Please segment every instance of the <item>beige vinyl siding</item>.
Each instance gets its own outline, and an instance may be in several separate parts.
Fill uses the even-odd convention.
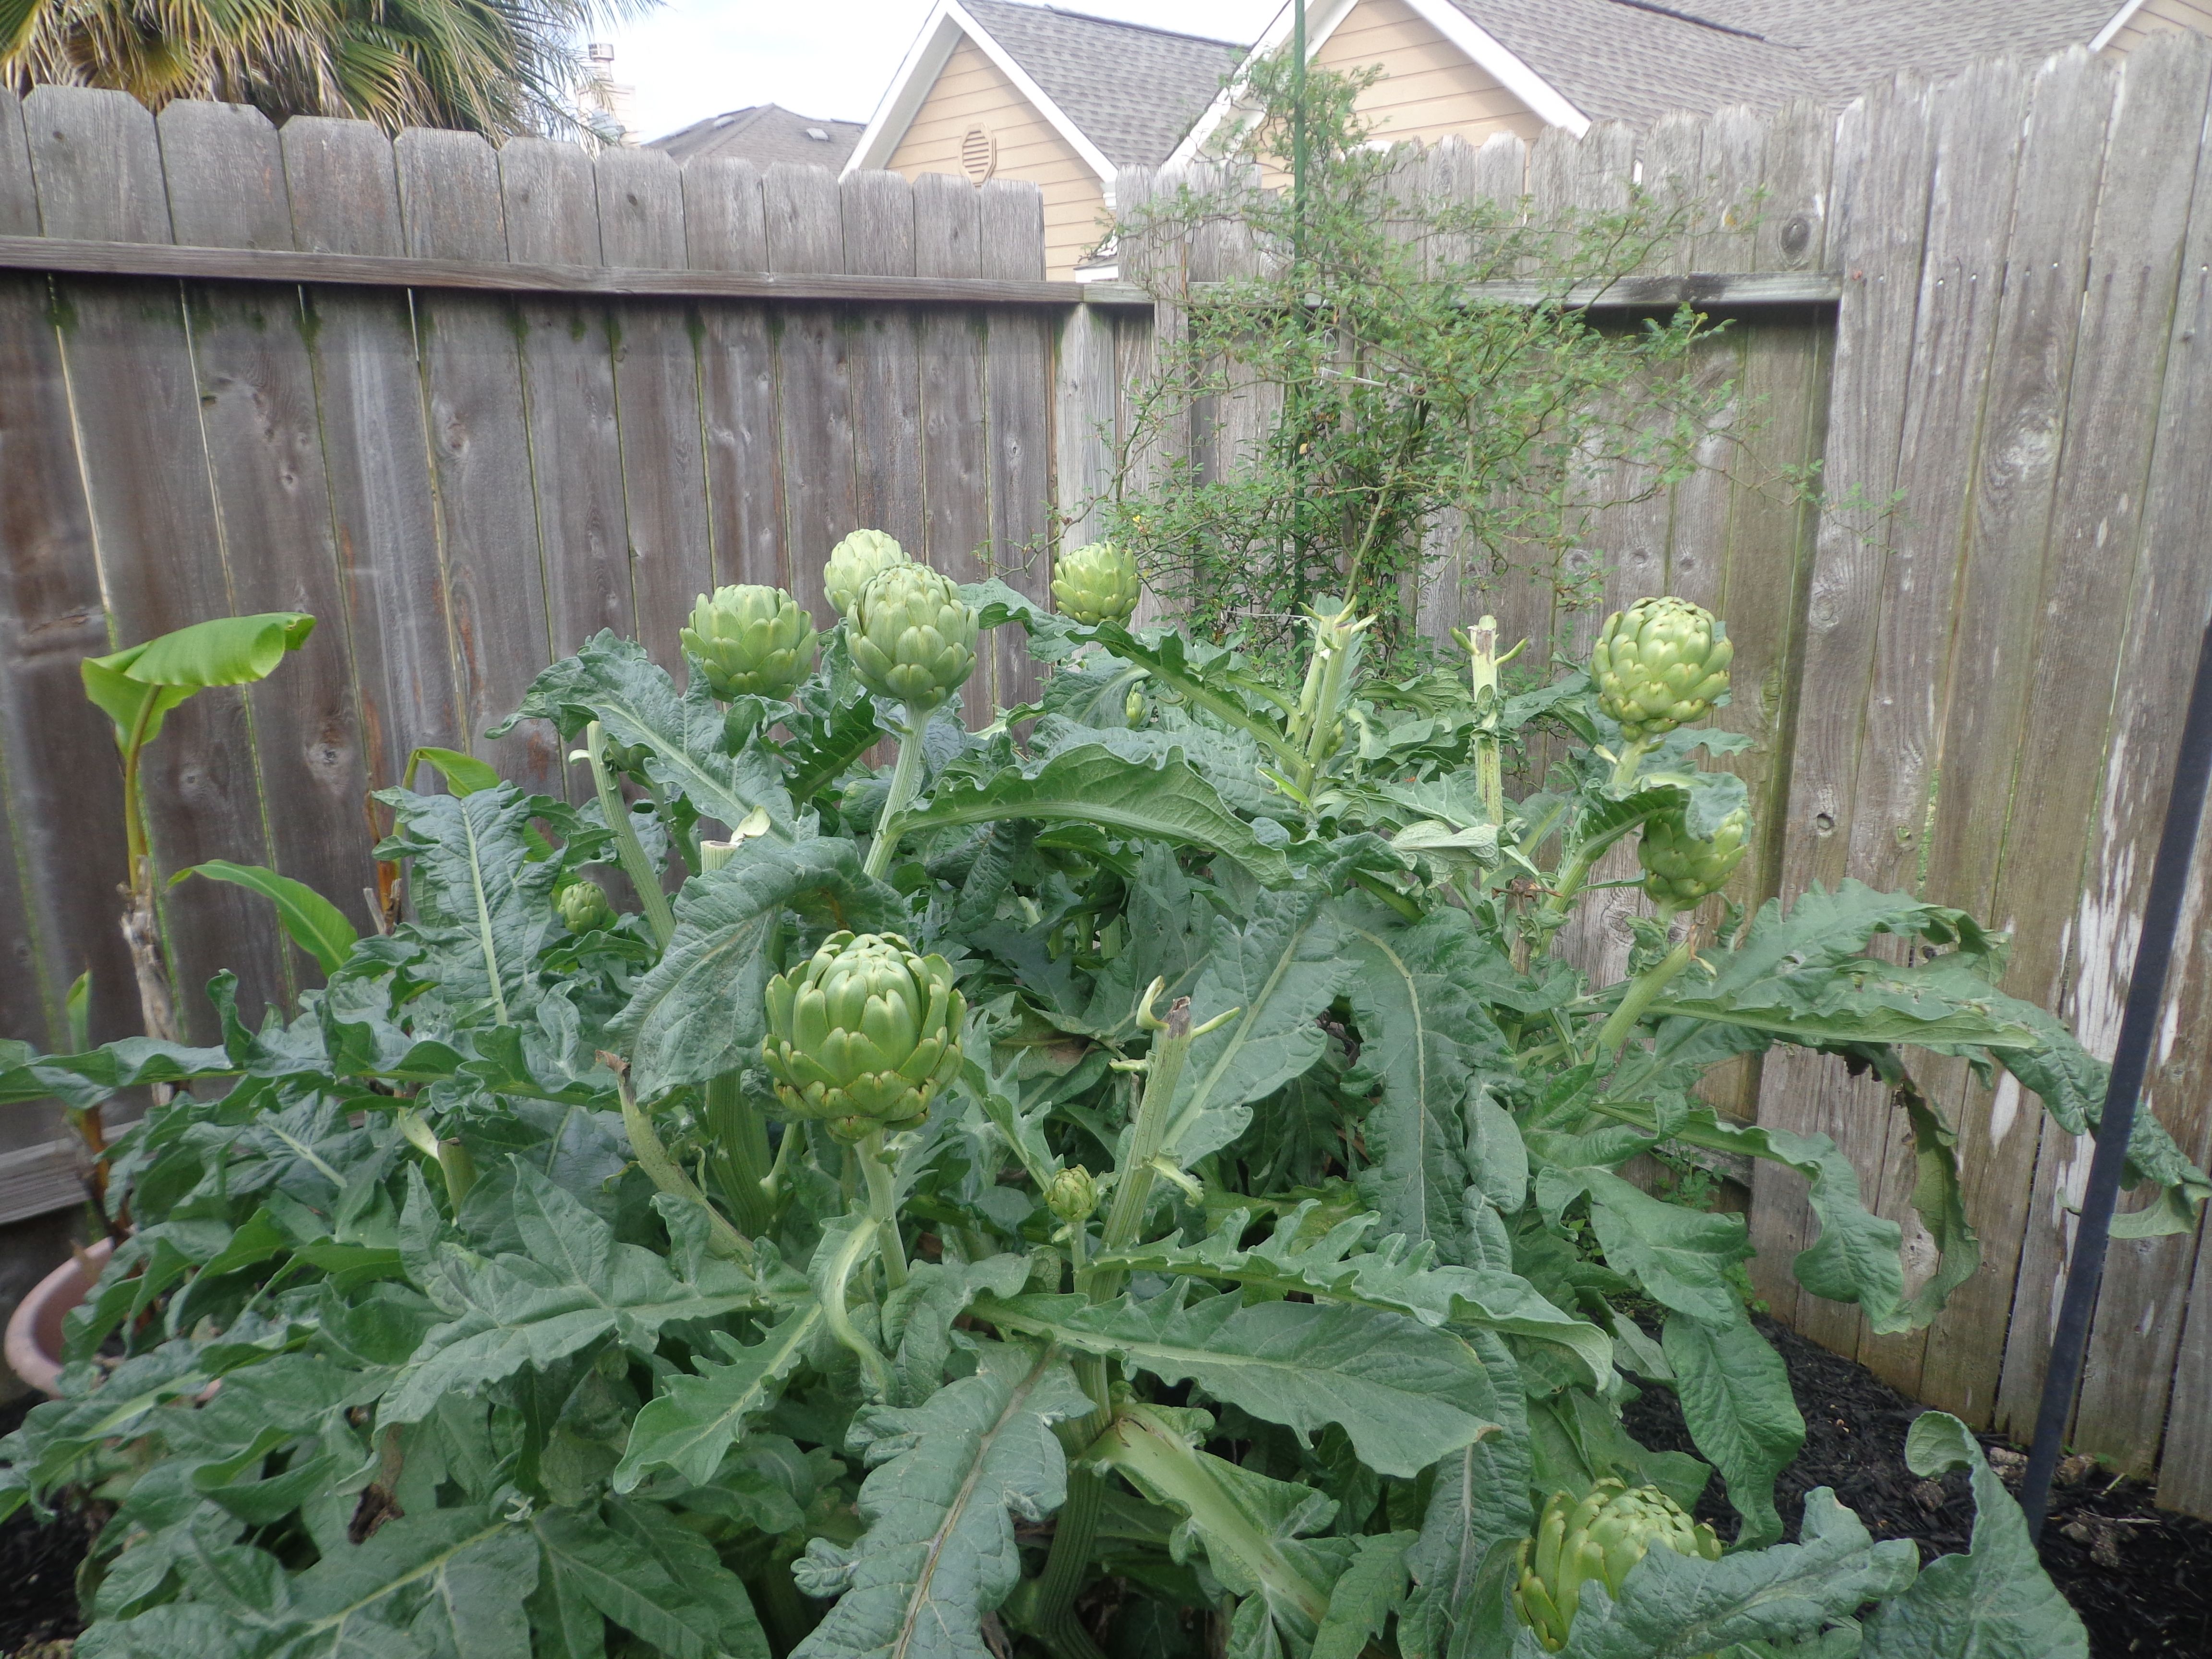
[[[2152,34],[2178,29],[2192,29],[2212,36],[2212,4],[2206,0],[2145,0],[2107,44],[2105,52],[2116,56],[2125,56]]]
[[[1375,125],[1378,140],[1433,142],[1455,132],[1476,147],[1495,132],[1511,131],[1531,142],[1544,129],[1542,119],[1400,0],[1361,0],[1314,56],[1316,64],[1341,72],[1379,65],[1386,76],[1364,92],[1358,106]]]
[[[1048,277],[1068,279],[1078,259],[1097,240],[1104,204],[1103,188],[1090,167],[972,40],[963,38],[954,49],[890,161],[889,167],[910,179],[930,172],[964,176],[959,158],[962,138],[979,125],[996,138],[996,178],[1031,180],[1042,195]]]

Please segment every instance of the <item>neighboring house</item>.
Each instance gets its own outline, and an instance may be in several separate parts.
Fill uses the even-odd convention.
[[[1235,43],[1185,35],[1012,0],[939,0],[847,164],[847,171],[889,168],[911,179],[931,172],[963,176],[978,185],[993,177],[1032,179],[1043,194],[1048,276],[1066,279],[1100,238],[1118,169],[1161,166],[1220,90],[1244,52]]]
[[[842,170],[862,132],[861,123],[806,117],[769,103],[722,113],[653,141],[647,147],[664,151],[679,164],[703,156],[748,160],[763,167],[780,161]]]
[[[1376,122],[1377,137],[1431,141],[1455,133],[1474,143],[1506,131],[1531,140],[1547,125],[1579,134],[1595,120],[1646,122],[1670,110],[1706,111],[1737,103],[1767,108],[1798,94],[1834,106],[1848,101],[1881,76],[1910,69],[1936,77],[2001,53],[2033,61],[2074,45],[2123,55],[2153,32],[2193,27],[2212,34],[2212,0],[1307,0],[1310,61],[1340,72],[1379,65],[1385,76],[1364,93],[1359,107]],[[1171,160],[1181,162],[1200,152],[1237,106],[1225,91],[1183,137]],[[1292,14],[1287,4],[1254,49],[1277,51],[1291,39]]]

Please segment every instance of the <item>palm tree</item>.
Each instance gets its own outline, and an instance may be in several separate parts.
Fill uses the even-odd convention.
[[[475,130],[490,135],[574,131],[580,66],[576,43],[592,25],[634,12],[659,0],[0,0],[0,80],[21,91],[38,82],[119,88],[155,108],[179,96],[252,104],[278,121],[293,113],[370,119],[391,131],[407,125]]]

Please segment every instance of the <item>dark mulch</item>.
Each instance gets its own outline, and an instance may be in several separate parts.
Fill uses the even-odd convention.
[[[79,1509],[64,1508],[45,1524],[26,1508],[0,1524],[0,1655],[41,1655],[42,1644],[73,1637],[82,1629],[76,1584],[76,1572],[100,1526],[97,1520]],[[0,1406],[0,1436],[13,1431],[42,1396],[31,1395]]]
[[[2063,1463],[2039,1547],[2047,1571],[2085,1620],[2094,1659],[2204,1659],[2212,1654],[2212,1523],[2159,1511],[2148,1484],[2113,1477],[2084,1456]],[[1760,1328],[1784,1355],[1808,1435],[1804,1450],[1778,1484],[1778,1500],[1790,1538],[1796,1536],[1807,1491],[1830,1486],[1877,1537],[1914,1539],[1924,1560],[1968,1548],[1974,1510],[1965,1472],[1925,1481],[1905,1467],[1902,1454],[1906,1428],[1922,1409],[1863,1368],[1763,1319]],[[1656,1449],[1692,1450],[1671,1393],[1655,1388],[1629,1408],[1627,1426],[1640,1442]],[[2026,1459],[2000,1437],[1981,1437],[1996,1472],[2016,1492]],[[1726,1535],[1733,1530],[1733,1516],[1716,1483],[1697,1510]]]

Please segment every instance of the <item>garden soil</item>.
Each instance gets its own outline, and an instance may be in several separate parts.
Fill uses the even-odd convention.
[[[2046,1567],[2088,1626],[2094,1659],[2212,1659],[2212,1523],[2156,1511],[2148,1485],[2117,1479],[2084,1458],[2064,1465],[2041,1547]],[[1784,1354],[1808,1436],[1803,1454],[1778,1485],[1778,1503],[1794,1539],[1806,1491],[1830,1486],[1878,1537],[1912,1538],[1926,1559],[1968,1547],[1973,1510],[1964,1474],[1924,1481],[1905,1468],[1901,1454],[1906,1427],[1921,1409],[1859,1366],[1763,1320],[1761,1328]],[[97,1524],[81,1510],[65,1510],[44,1527],[23,1512],[0,1524],[0,1655],[13,1659],[65,1659],[78,1624],[74,1573]],[[1640,1441],[1657,1449],[1692,1449],[1671,1395],[1655,1389],[1629,1408],[1626,1425]],[[2015,1491],[2026,1459],[2002,1441],[1984,1437],[1994,1467]],[[1709,1494],[1698,1513],[1727,1535],[1733,1519],[1717,1492]],[[0,1434],[16,1427],[33,1400],[0,1407]]]

